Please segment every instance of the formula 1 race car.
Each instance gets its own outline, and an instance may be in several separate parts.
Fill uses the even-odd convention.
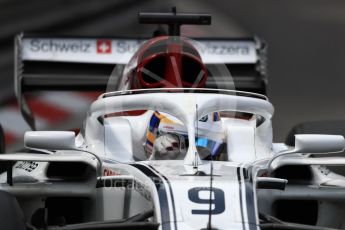
[[[345,165],[345,158],[325,155],[342,152],[345,147],[344,137],[339,135],[304,134],[296,135],[294,147],[272,142],[272,119],[274,108],[266,96],[266,55],[264,43],[259,39],[189,39],[180,36],[180,24],[210,25],[211,16],[207,14],[179,14],[175,12],[169,13],[140,13],[139,18],[142,23],[168,24],[169,32],[155,33],[155,37],[147,40],[124,38],[94,38],[43,37],[20,34],[16,39],[16,91],[23,116],[30,126],[35,130],[34,118],[25,99],[25,93],[38,90],[106,90],[90,107],[83,127],[77,135],[72,131],[29,131],[24,134],[24,148],[22,152],[1,154],[0,159],[4,171],[0,176],[0,221],[2,229],[341,229],[345,228],[344,181],[342,176],[329,171],[325,165]]]

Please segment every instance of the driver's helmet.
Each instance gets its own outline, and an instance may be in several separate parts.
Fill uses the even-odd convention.
[[[222,153],[224,153],[225,148],[224,143],[224,132],[219,112],[214,112],[200,118],[196,127],[196,146],[201,159],[206,160],[220,160],[223,158]],[[176,148],[178,148],[179,152],[185,152],[188,147],[188,134],[186,129],[182,122],[175,118],[166,114],[156,112],[155,111],[150,120],[150,123],[147,131],[146,144],[146,149],[148,156],[152,155],[154,151],[153,146],[157,138],[163,135],[172,134],[177,137],[178,142]],[[172,145],[167,145],[166,148],[173,148],[174,144],[173,142]]]
[[[203,62],[199,53],[192,43],[194,42],[189,39],[182,37],[160,36],[149,40],[140,46],[140,47],[130,62],[125,69],[122,81],[119,90],[130,89],[141,89],[164,88],[204,88],[207,77],[207,69]]]

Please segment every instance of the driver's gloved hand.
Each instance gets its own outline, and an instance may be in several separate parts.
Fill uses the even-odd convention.
[[[175,159],[179,159],[183,158],[186,152],[184,139],[182,136],[173,134],[166,134],[159,136],[155,141],[153,147],[153,152],[152,157],[153,159],[164,160]]]

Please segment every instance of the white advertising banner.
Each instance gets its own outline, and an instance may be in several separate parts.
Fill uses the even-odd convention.
[[[79,39],[75,38],[23,38],[22,45],[21,56],[23,60],[40,61],[66,62],[85,63],[123,64],[127,64],[140,45],[145,40],[125,39],[91,39],[83,38]],[[200,53],[205,64],[220,63],[255,63],[258,57],[257,56],[255,44],[253,41],[213,40],[203,40],[196,42],[196,47]]]

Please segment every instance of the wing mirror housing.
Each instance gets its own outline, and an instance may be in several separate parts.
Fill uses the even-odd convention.
[[[271,159],[268,163],[268,174],[271,175],[271,170],[272,162],[277,158],[286,155],[299,153],[302,154],[322,154],[339,153],[344,151],[345,147],[345,138],[341,135],[334,135],[312,134],[299,134],[295,136],[295,144],[294,148],[278,153],[274,156]]]
[[[288,182],[288,180],[284,179],[269,177],[258,177],[256,183],[257,190],[258,189],[272,189],[281,190],[285,190],[286,185]]]
[[[77,148],[75,142],[75,133],[72,131],[27,131],[24,136],[24,148],[35,149],[60,150],[74,150]]]
[[[295,146],[292,152],[299,153],[324,154],[334,153],[338,153],[344,151],[345,147],[345,140],[343,136],[341,135],[330,135],[310,134],[297,134],[299,135],[295,135]]]

